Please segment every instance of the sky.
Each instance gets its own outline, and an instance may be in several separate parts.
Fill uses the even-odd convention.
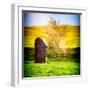
[[[23,18],[23,22],[25,27],[28,26],[37,26],[48,25],[48,20],[49,22],[50,18],[52,18],[57,21],[59,21],[60,24],[63,25],[61,24],[68,25],[80,25],[80,15],[78,14],[74,14],[64,13],[66,14],[58,13],[44,13],[38,12],[40,13],[36,12],[24,12],[23,15],[24,15]]]

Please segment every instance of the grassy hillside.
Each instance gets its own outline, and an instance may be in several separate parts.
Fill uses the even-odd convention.
[[[80,27],[78,26],[65,25],[55,26],[51,26],[47,25],[49,26],[39,26],[25,27],[24,30],[24,77],[39,77],[54,76],[71,75],[80,75]],[[35,46],[34,48],[35,39],[38,37],[45,39],[49,47],[48,46],[47,55],[47,59],[46,63],[35,63],[34,54]]]
[[[34,48],[35,39],[38,37],[40,37],[44,39],[45,39],[49,46],[49,47],[53,47],[56,48],[54,47],[61,48],[75,48],[80,46],[80,27],[78,26],[62,25],[60,26],[53,27],[47,26],[39,26],[25,27],[24,30],[24,47],[27,47]]]

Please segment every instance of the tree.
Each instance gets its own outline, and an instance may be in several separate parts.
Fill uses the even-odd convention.
[[[76,39],[77,41],[77,34],[79,34],[74,30],[73,32],[73,29],[75,29],[74,26],[66,25],[60,25],[60,21],[58,21],[51,17],[49,21],[48,22],[47,30],[46,30],[48,37],[48,42],[49,48],[53,48],[54,49],[54,53],[56,53],[60,55],[62,53],[64,56],[67,55],[69,50],[66,48],[69,48],[71,45],[71,48],[74,43],[73,42],[74,40],[76,43],[78,42],[76,41],[75,40]],[[74,37],[69,37],[67,36],[71,36],[70,35]],[[72,53],[74,52],[73,50]]]

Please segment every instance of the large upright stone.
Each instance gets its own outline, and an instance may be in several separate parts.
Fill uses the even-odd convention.
[[[40,38],[36,38],[35,43],[35,62],[38,63],[42,63],[46,62],[46,58],[47,50],[48,45],[47,45],[46,41]]]

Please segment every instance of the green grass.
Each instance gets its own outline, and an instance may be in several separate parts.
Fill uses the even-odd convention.
[[[72,75],[80,75],[80,63],[79,62],[75,62],[75,60],[74,59],[66,58],[56,59],[58,58],[53,59],[49,58],[46,63],[35,63],[33,59],[33,61],[25,61],[24,64],[24,77],[40,77],[53,76],[57,76]]]

